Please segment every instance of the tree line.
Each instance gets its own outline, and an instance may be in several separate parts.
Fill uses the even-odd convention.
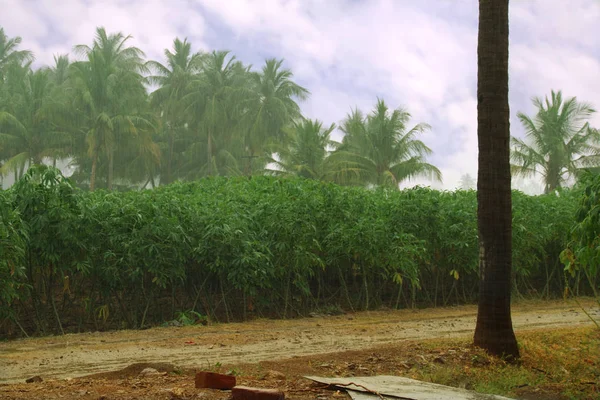
[[[146,59],[143,50],[130,45],[131,37],[97,28],[93,43],[73,46],[73,55],[56,55],[52,66],[33,68],[34,54],[20,48],[21,37],[10,38],[0,26],[0,175],[20,179],[30,165],[43,163],[54,166],[67,159],[73,170],[72,180],[80,187],[92,190],[102,188],[110,190],[165,185],[178,180],[189,181],[208,176],[233,176],[262,174],[296,176],[348,185],[368,185],[396,187],[403,181],[419,176],[441,181],[441,171],[426,160],[433,152],[419,137],[432,127],[425,123],[412,124],[409,110],[391,107],[381,98],[368,114],[355,108],[337,125],[303,117],[300,105],[311,93],[295,82],[293,72],[283,66],[283,60],[269,59],[258,69],[239,60],[228,51],[194,52],[190,42],[176,38],[171,49],[165,49],[163,62]],[[533,99],[538,111],[533,118],[519,112],[519,118],[526,130],[527,139],[512,138],[513,175],[542,176],[546,193],[569,184],[581,169],[600,166],[600,133],[587,122],[595,111],[591,106],[553,91],[548,99]],[[344,135],[340,142],[332,140],[331,135],[338,128]],[[474,184],[467,179],[461,186]]]

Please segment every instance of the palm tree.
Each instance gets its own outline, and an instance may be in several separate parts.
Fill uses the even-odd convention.
[[[107,174],[107,188],[112,190],[115,151],[122,136],[138,136],[138,128],[149,129],[151,123],[143,115],[146,104],[146,93],[143,83],[142,73],[146,71],[143,59],[144,53],[136,47],[128,47],[127,43],[131,37],[119,33],[108,35],[103,27],[96,29],[96,35],[92,46],[82,45],[75,46],[76,53],[84,56],[86,60],[73,63],[71,70],[76,95],[75,104],[81,115],[79,123],[83,126],[87,142],[87,153],[91,159],[90,190],[95,190],[98,162],[101,155],[105,155],[108,161]],[[144,145],[152,145],[145,140]]]
[[[0,111],[0,147],[7,149],[10,153],[10,157],[5,163],[0,170],[3,175],[11,171],[19,171],[17,178],[21,177],[27,165],[42,164],[44,157],[56,157],[64,154],[70,141],[67,134],[57,129],[57,126],[53,120],[56,103],[53,93],[53,83],[50,77],[50,70],[46,68],[33,71],[27,66],[21,68],[24,74],[18,81],[13,82],[10,111]]]
[[[421,123],[407,130],[407,125],[411,116],[407,111],[399,108],[391,111],[383,100],[378,99],[377,105],[371,114],[365,117],[359,110],[354,110],[342,123],[341,130],[346,134],[339,149],[331,156],[337,166],[336,179],[341,183],[376,185],[398,188],[399,183],[418,176],[422,176],[441,181],[441,172],[434,166],[426,162],[426,156],[432,153],[431,149],[425,145],[422,141],[417,139],[417,135],[429,129],[429,125]]]
[[[33,61],[34,57],[32,52],[27,50],[16,50],[22,41],[21,37],[8,38],[3,28],[0,26],[0,83],[4,80],[5,69],[10,65],[13,64],[23,65]]]
[[[71,63],[68,55],[54,55],[54,64],[49,69],[49,77],[52,82],[53,116],[53,120],[59,130],[65,134],[69,138],[70,142],[63,152],[56,154],[52,157],[52,165],[56,168],[56,163],[59,158],[65,159],[72,156],[76,147],[77,132],[80,127],[75,125],[79,120],[74,117],[76,111],[72,104],[73,88],[71,77]]]
[[[54,55],[54,65],[50,71],[52,79],[56,85],[60,86],[68,83],[69,75],[70,62],[68,54],[62,55]]]
[[[251,91],[246,101],[243,105],[244,113],[241,123],[247,127],[244,138],[245,149],[250,159],[262,153],[268,144],[282,137],[282,128],[301,115],[300,108],[295,99],[304,100],[309,96],[308,90],[293,82],[293,73],[288,69],[282,69],[283,60],[268,59],[260,72],[252,72],[249,76],[251,83]],[[251,170],[247,167],[246,174],[252,174]]]
[[[513,162],[512,171],[515,175],[526,177],[540,174],[543,178],[545,186],[545,193],[551,192],[563,186],[569,179],[576,178],[584,168],[600,166],[600,131],[591,128],[588,121],[595,111],[588,103],[578,103],[575,97],[563,101],[562,93],[551,91],[551,95],[544,100],[534,97],[533,102],[538,109],[536,116],[531,118],[523,113],[518,113],[518,117],[526,130],[526,137],[531,144],[514,137],[510,139],[513,149],[511,156]]]
[[[234,154],[240,154],[242,145],[239,133],[238,124],[240,113],[239,104],[248,91],[248,68],[238,61],[226,51],[214,51],[206,56],[200,72],[190,85],[188,94],[182,99],[186,105],[186,111],[192,115],[191,124],[196,133],[195,137],[191,138],[186,154],[186,161],[187,178],[225,174],[239,174],[238,162]]]
[[[173,43],[173,52],[167,49],[163,52],[167,60],[167,66],[155,61],[149,61],[147,65],[155,74],[147,78],[150,83],[159,85],[158,89],[152,93],[151,104],[159,110],[162,116],[162,123],[168,139],[165,174],[161,174],[161,184],[166,184],[172,182],[172,167],[177,134],[185,128],[186,120],[182,100],[187,93],[191,82],[201,69],[204,56],[200,53],[192,53],[191,46],[187,39],[181,40],[177,37]]]
[[[275,164],[278,169],[266,169],[267,173],[278,175],[293,175],[311,179],[324,180],[330,179],[332,174],[331,164],[328,158],[330,150],[335,148],[339,143],[332,141],[330,136],[336,126],[332,124],[328,127],[324,128],[321,121],[317,120],[303,119],[302,121],[294,123],[292,127],[286,130],[287,138],[283,143],[278,143],[271,148],[277,156],[269,158],[268,161]]]
[[[5,33],[4,29],[0,26],[0,110],[11,111],[7,109],[12,106],[10,98],[28,71],[34,59],[33,52],[26,50],[16,50],[22,41],[21,37],[9,38]],[[13,74],[13,79],[8,79],[7,75]]]
[[[475,189],[477,185],[476,181],[469,173],[462,175],[459,184],[459,188],[463,190],[470,190]]]
[[[510,144],[508,86],[509,26],[508,22],[509,0],[479,0],[478,67],[478,134],[479,160],[477,185],[479,242],[480,246],[480,275],[478,312],[473,344],[486,349],[490,354],[518,357],[519,352],[512,325],[510,304],[511,292],[512,246],[512,219],[510,157]]]

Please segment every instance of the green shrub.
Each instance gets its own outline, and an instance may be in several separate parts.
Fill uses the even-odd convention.
[[[8,334],[8,327],[18,320],[27,332],[70,331],[145,326],[181,318],[180,310],[207,316],[211,320],[259,317],[293,317],[336,305],[346,309],[360,309],[432,306],[471,302],[476,299],[478,279],[477,200],[475,191],[442,192],[420,187],[401,191],[340,186],[312,180],[267,177],[237,178],[208,178],[192,183],[177,183],[152,190],[129,192],[79,192],[53,168],[32,168],[25,179],[0,196],[3,207],[0,250],[7,254],[0,265],[1,287],[12,287],[0,304],[1,312],[15,311],[2,328]],[[563,284],[559,253],[566,246],[576,204],[569,190],[560,194],[531,197],[514,192],[514,290],[522,296],[561,296]],[[32,296],[27,296],[25,284],[30,285]],[[15,236],[6,229],[20,232]]]

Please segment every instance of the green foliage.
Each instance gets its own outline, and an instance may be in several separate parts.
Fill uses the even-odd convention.
[[[292,127],[286,130],[287,139],[281,143],[273,146],[272,150],[276,153],[277,157],[270,157],[269,162],[276,164],[277,169],[269,169],[265,171],[270,175],[294,176],[298,176],[310,179],[331,180],[334,169],[329,157],[331,153],[327,148],[334,147],[338,144],[329,138],[335,127],[335,123],[328,127],[323,127],[322,123],[318,120],[303,119],[301,122],[294,123]]]
[[[17,181],[31,164],[66,163],[72,171],[71,179],[81,188],[127,189],[165,185],[178,181],[190,181],[209,176],[253,176],[268,173],[294,175],[349,185],[379,185],[394,187],[408,179],[422,175],[441,180],[440,170],[425,161],[432,150],[416,137],[430,127],[426,124],[407,127],[411,115],[403,109],[392,110],[380,99],[373,113],[365,117],[357,110],[349,116],[341,128],[346,134],[342,144],[329,139],[336,125],[323,126],[321,122],[308,120],[302,115],[299,103],[309,97],[310,92],[295,82],[294,74],[281,59],[268,59],[258,68],[245,64],[228,51],[193,52],[191,42],[174,38],[172,49],[164,50],[166,62],[146,59],[142,50],[129,44],[131,37],[119,32],[111,33],[98,26],[92,43],[73,46],[75,58],[72,62],[67,55],[57,56],[53,67],[32,68],[33,55],[29,51],[17,50],[21,38],[10,39],[0,30],[0,175],[12,174]],[[278,164],[278,170],[267,170],[272,163]],[[147,93],[148,84],[154,90]]]
[[[397,188],[400,183],[413,177],[424,176],[441,181],[441,172],[434,166],[426,162],[426,157],[432,153],[431,149],[416,137],[429,129],[429,125],[421,123],[409,129],[407,125],[411,116],[405,109],[390,110],[387,104],[379,98],[373,112],[365,117],[359,109],[354,111],[346,117],[341,126],[341,130],[345,133],[342,143],[333,156],[336,166],[337,181],[341,183],[378,185]]]
[[[561,254],[561,260],[565,266],[565,270],[573,276],[579,271],[582,271],[595,295],[600,300],[598,289],[600,284],[600,271],[599,267],[600,263],[600,175],[588,172],[584,174],[579,184],[582,192],[578,208],[575,214],[575,224],[571,232],[572,240],[567,247]]]
[[[586,168],[600,166],[600,131],[591,127],[588,120],[593,116],[596,111],[591,105],[577,101],[575,97],[570,98],[563,101],[562,93],[552,91],[550,97],[543,100],[539,98],[534,98],[533,103],[538,110],[534,119],[520,112],[518,116],[526,131],[526,141],[516,138],[510,138],[513,149],[510,156],[513,162],[512,169],[513,174],[525,177],[539,175],[543,178],[545,186],[545,193],[549,193],[565,185],[570,178],[575,178]]]
[[[213,177],[190,183],[177,183],[151,190],[132,192],[81,192],[52,168],[34,166],[14,188],[0,194],[0,200],[6,203],[2,224],[4,235],[1,250],[10,256],[3,257],[2,285],[16,288],[2,304],[3,313],[11,309],[28,332],[139,327],[176,319],[183,323],[201,320],[200,316],[228,320],[262,316],[292,317],[334,306],[349,309],[467,303],[476,299],[478,278],[477,203],[475,191],[440,192],[425,188],[404,190],[349,187],[300,178],[246,177],[231,178]],[[571,192],[533,197],[514,191],[515,289],[527,295],[560,296],[563,290],[558,254],[566,245],[575,205]],[[24,285],[31,287],[30,298]]]
[[[176,315],[176,319],[180,324],[184,326],[188,326],[197,324],[201,323],[205,324],[207,320],[205,316],[193,310],[189,310],[184,312],[178,312]]]
[[[78,234],[79,210],[78,193],[69,181],[63,177],[58,169],[44,166],[32,166],[27,172],[14,186],[11,191],[14,195],[13,200],[13,207],[19,214],[27,226],[27,240],[25,250],[24,266],[28,272],[28,278],[31,289],[31,298],[38,320],[38,329],[46,331],[46,306],[51,307],[58,327],[62,332],[62,327],[54,301],[55,284],[62,286],[63,292],[70,291],[71,276],[78,270],[81,250]]]
[[[14,316],[13,301],[22,295],[22,291],[25,287],[26,272],[24,263],[27,238],[27,232],[19,213],[12,205],[12,193],[0,190],[0,320]]]

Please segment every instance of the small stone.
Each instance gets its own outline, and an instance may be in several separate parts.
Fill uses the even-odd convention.
[[[153,376],[160,375],[160,372],[153,368],[145,368],[140,372],[138,376],[141,377],[148,377]]]
[[[34,376],[27,379],[26,378],[26,383],[38,383],[43,381],[43,379],[39,376]]]
[[[433,360],[433,362],[440,364],[445,364],[445,360],[441,357],[435,357]]]

